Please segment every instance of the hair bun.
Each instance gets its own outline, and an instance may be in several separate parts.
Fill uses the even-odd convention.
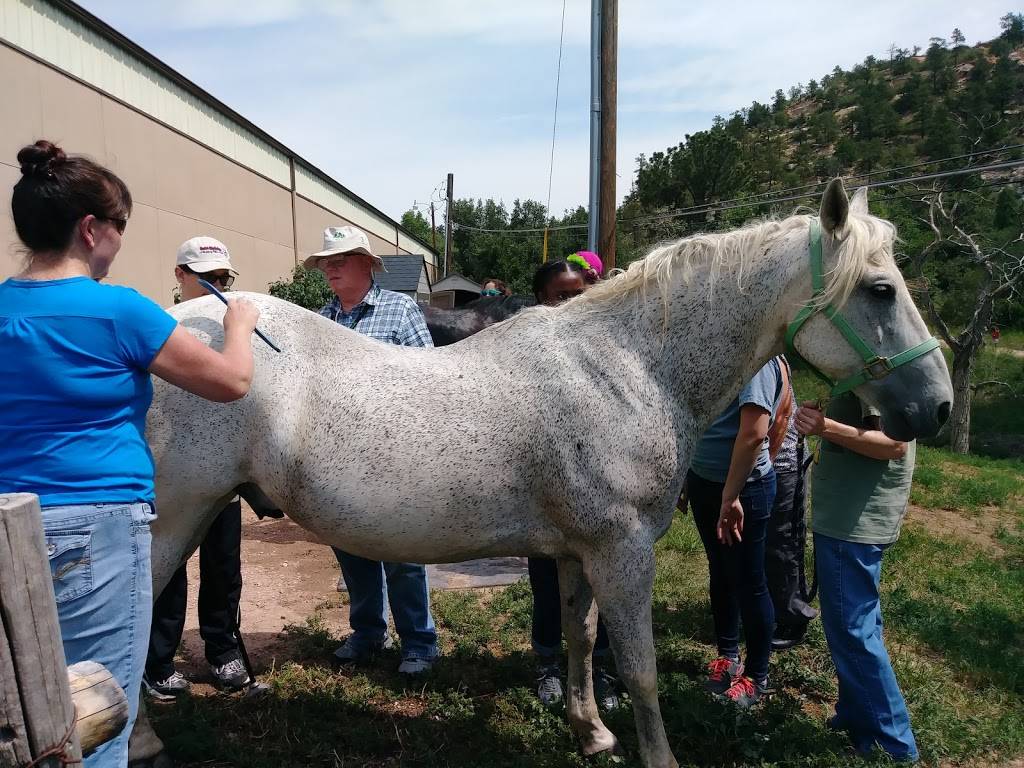
[[[20,150],[17,156],[23,175],[35,175],[52,177],[54,168],[64,163],[67,159],[65,152],[57,145],[47,140],[40,140]]]

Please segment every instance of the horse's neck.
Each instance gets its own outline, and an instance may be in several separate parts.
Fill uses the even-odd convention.
[[[701,428],[713,420],[751,377],[771,357],[783,351],[786,325],[811,293],[807,265],[806,230],[799,229],[779,238],[765,253],[749,255],[741,288],[731,267],[723,266],[715,276],[713,291],[709,293],[709,269],[697,267],[688,283],[674,277],[668,303],[667,326],[664,303],[658,291],[652,288],[638,304],[626,300],[608,314],[609,334],[617,343],[643,357],[654,383],[679,407],[685,408]]]

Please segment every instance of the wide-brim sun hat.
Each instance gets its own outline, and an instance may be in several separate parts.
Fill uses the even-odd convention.
[[[342,226],[338,227],[329,227],[324,230],[323,241],[323,249],[308,256],[303,262],[306,269],[316,269],[318,260],[324,257],[343,254],[356,253],[363,254],[371,257],[375,269],[384,269],[384,264],[382,258],[374,253],[371,247],[368,236],[359,228],[352,226]]]

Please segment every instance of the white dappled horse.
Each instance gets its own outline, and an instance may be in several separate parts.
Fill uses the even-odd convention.
[[[798,216],[752,225],[730,233],[690,237],[659,248],[627,270],[558,308],[534,307],[445,349],[421,350],[380,344],[287,302],[250,294],[262,311],[260,323],[285,350],[278,355],[255,338],[256,372],[251,392],[238,403],[218,406],[158,381],[147,433],[157,464],[157,522],[152,526],[155,593],[198,545],[212,518],[242,481],[254,481],[298,524],[344,550],[372,559],[431,563],[501,555],[557,557],[569,654],[567,712],[585,754],[615,748],[616,740],[600,719],[592,691],[591,656],[599,604],[623,681],[632,698],[644,766],[676,766],[659,711],[651,617],[655,541],[667,530],[697,438],[756,371],[784,348],[788,328],[820,283],[812,277],[813,230],[819,226],[822,286],[794,337],[795,348],[807,362],[880,409],[886,432],[900,440],[935,434],[947,416],[952,395],[948,373],[893,261],[893,227],[869,214],[863,190],[850,202],[837,180],[825,192],[819,217]],[[216,346],[222,343],[222,306],[212,297],[183,303],[171,311],[184,327]],[[840,306],[846,330],[827,316]],[[137,737],[149,727],[141,714]]]

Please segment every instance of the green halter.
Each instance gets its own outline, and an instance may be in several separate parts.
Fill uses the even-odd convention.
[[[810,223],[810,261],[813,295],[788,326],[785,339],[786,353],[795,360],[800,360],[816,375],[831,386],[830,398],[845,393],[869,381],[883,378],[900,366],[910,362],[939,347],[939,341],[933,337],[890,358],[878,356],[861,338],[833,304],[822,307],[815,301],[824,291],[824,281],[820,222],[814,217]],[[866,363],[861,371],[837,382],[832,379],[800,356],[795,347],[794,340],[806,321],[818,311],[822,311]]]

